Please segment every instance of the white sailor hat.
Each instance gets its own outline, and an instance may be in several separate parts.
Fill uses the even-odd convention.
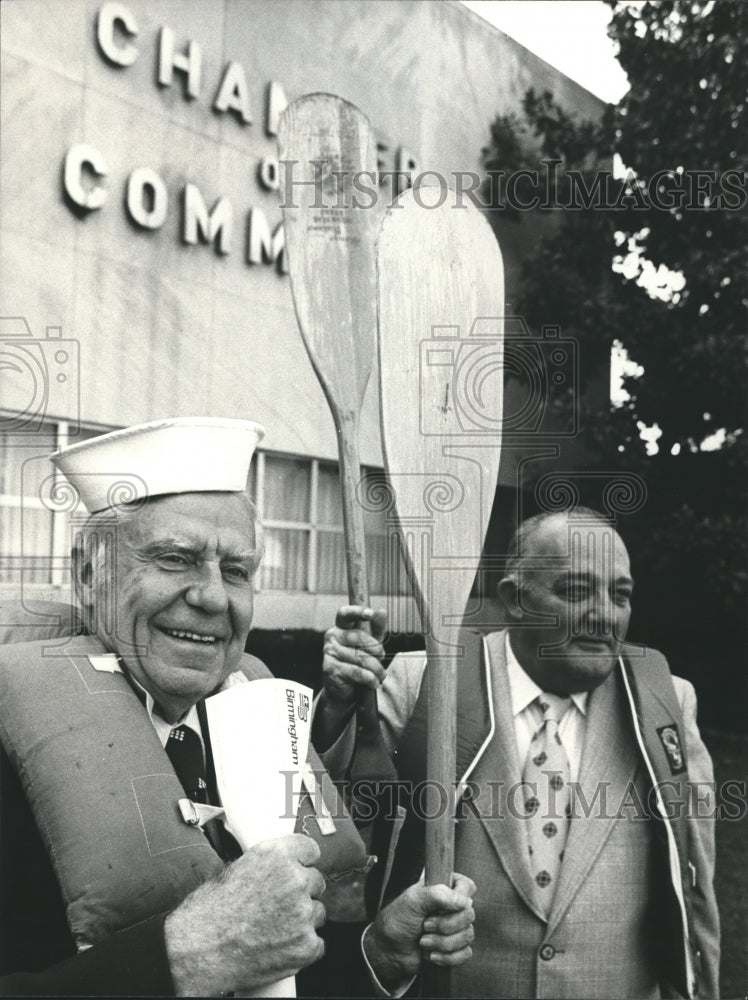
[[[115,505],[161,495],[190,492],[240,492],[245,490],[252,454],[266,432],[259,424],[245,420],[202,417],[186,417],[160,420],[109,433],[62,449],[50,456],[52,462],[66,477],[90,514]]]

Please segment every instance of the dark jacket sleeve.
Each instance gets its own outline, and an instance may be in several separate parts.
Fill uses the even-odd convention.
[[[119,932],[108,939],[40,973],[14,973],[0,978],[0,990],[3,996],[175,996],[166,952],[163,926],[166,914],[162,914]]]

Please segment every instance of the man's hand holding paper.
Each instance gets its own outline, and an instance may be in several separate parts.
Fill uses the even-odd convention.
[[[323,956],[324,944],[315,931],[325,922],[325,909],[319,898],[325,890],[324,878],[314,866],[319,857],[319,847],[311,838],[297,834],[263,841],[248,849],[242,857],[228,866],[218,879],[204,883],[166,920],[165,931],[168,954],[178,995],[212,995],[217,982],[224,983],[223,992],[232,992],[240,982],[243,990],[265,996],[279,980],[285,985],[283,995],[292,995],[294,973]],[[195,941],[201,941],[201,953],[195,952]]]

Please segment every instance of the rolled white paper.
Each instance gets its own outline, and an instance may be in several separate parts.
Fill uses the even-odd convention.
[[[233,686],[205,701],[218,788],[226,815],[226,825],[245,851],[261,840],[284,836],[294,832],[303,772],[306,762],[311,722],[312,689],[296,682],[273,678]],[[288,978],[253,992],[234,993],[244,997],[296,997],[295,977]]]

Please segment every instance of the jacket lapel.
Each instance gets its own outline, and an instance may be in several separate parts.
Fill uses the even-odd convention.
[[[486,636],[486,644],[489,651],[491,684],[496,726],[495,735],[470,778],[477,783],[484,794],[489,782],[498,783],[498,794],[493,797],[491,810],[482,809],[478,798],[478,813],[506,874],[517,892],[531,910],[542,917],[534,901],[534,889],[529,864],[528,842],[523,815],[523,799],[520,786],[522,770],[518,757],[505,657],[505,631]],[[484,802],[491,798],[487,794]]]
[[[587,726],[578,782],[585,801],[579,799],[571,822],[557,889],[549,917],[549,932],[557,925],[568,908],[611,833],[616,815],[636,774],[638,759],[626,720],[621,694],[618,688],[616,668],[605,682],[592,692],[588,701]]]

